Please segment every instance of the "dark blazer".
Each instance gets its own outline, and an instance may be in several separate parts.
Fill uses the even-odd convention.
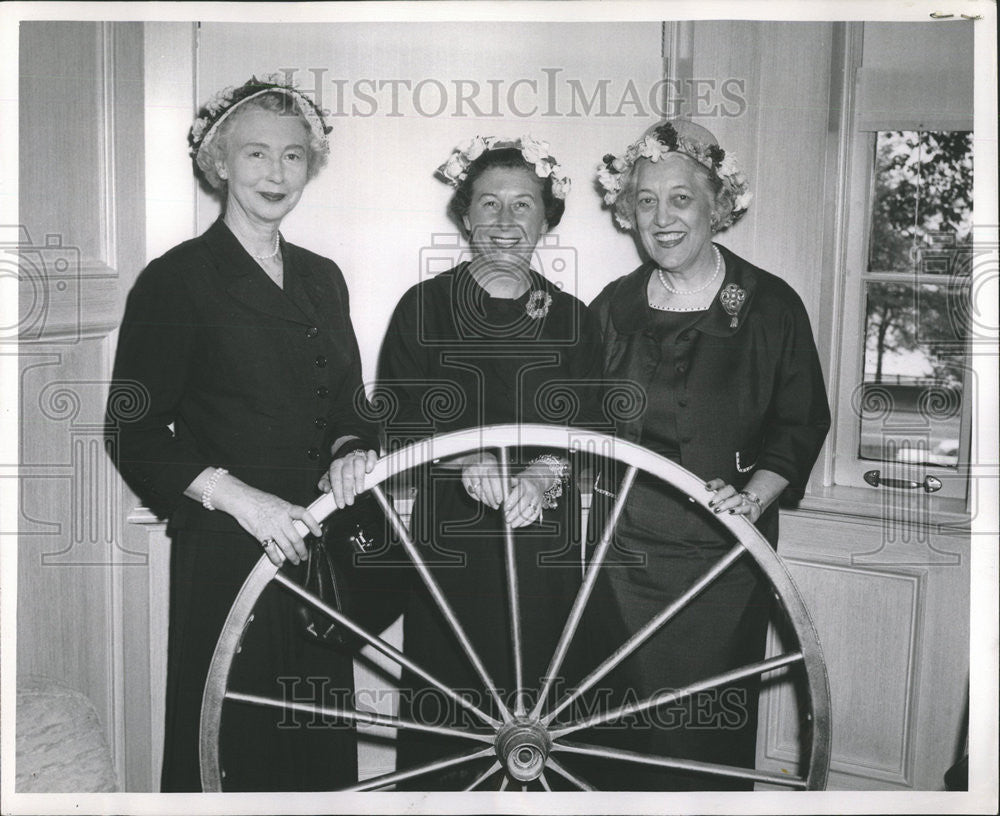
[[[720,478],[741,489],[756,469],[771,470],[787,479],[793,497],[802,492],[831,424],[823,375],[807,314],[799,296],[785,281],[747,262],[720,245],[727,266],[723,288],[735,283],[747,296],[734,320],[717,297],[702,317],[680,339],[688,348],[678,364],[684,385],[676,394],[679,463],[703,479]],[[660,358],[659,346],[650,328],[651,314],[645,289],[654,264],[648,263],[608,285],[591,305],[603,328],[605,373],[609,378],[633,381],[646,393]],[[618,423],[618,434],[629,441],[640,442],[645,414]],[[764,530],[776,516],[776,503],[758,524]]]
[[[278,289],[220,219],[200,237],[182,243],[148,265],[130,293],[121,329],[109,405],[109,431],[122,473],[139,495],[162,515],[170,515],[173,526],[224,529],[238,526],[227,514],[205,511],[198,502],[183,498],[183,491],[206,466],[222,466],[250,485],[303,505],[316,497],[316,481],[331,459],[331,442],[346,434],[360,438],[359,447],[377,447],[377,429],[365,418],[359,350],[350,319],[347,287],[334,262],[282,240],[286,288]]]

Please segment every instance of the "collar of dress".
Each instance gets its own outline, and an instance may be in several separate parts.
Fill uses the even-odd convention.
[[[235,278],[265,274],[258,264],[242,245],[226,224],[221,214],[216,221],[200,237],[213,253],[223,274]],[[293,268],[296,275],[308,275],[311,271],[309,263],[304,263],[293,244],[288,244],[282,235],[281,240],[282,255],[286,263],[286,271]]]
[[[722,337],[734,335],[746,321],[758,282],[758,276],[754,267],[724,247],[716,244],[725,259],[726,271],[720,293],[732,284],[746,292],[746,298],[738,312],[737,326],[732,327],[732,315],[726,312],[718,295],[713,300],[711,305],[692,327],[705,334]],[[646,289],[649,277],[656,267],[650,260],[624,278],[614,294],[611,306],[611,315],[618,334],[631,334],[648,329],[652,321],[652,311],[648,304]]]

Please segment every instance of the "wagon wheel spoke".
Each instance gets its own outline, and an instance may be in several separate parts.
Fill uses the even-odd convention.
[[[508,600],[513,657],[515,692],[515,715],[520,717],[525,714],[524,699],[524,674],[522,656],[522,639],[518,581],[516,568],[514,534],[512,528],[504,513],[504,553],[507,578]],[[509,449],[505,446],[500,448],[500,460],[501,482],[505,501],[509,492],[510,464]]]
[[[464,789],[464,791],[473,791],[499,770],[501,766],[499,762],[495,761],[482,773],[468,785]]]
[[[371,490],[396,532],[413,564],[438,607],[450,626],[463,650],[498,707],[502,718],[506,722],[511,719],[511,714],[497,690],[496,686],[437,582],[434,578],[419,552],[403,521],[388,500],[380,486],[376,485]]]
[[[689,685],[684,688],[656,695],[645,700],[608,710],[588,718],[576,720],[562,727],[551,730],[550,735],[554,741],[570,733],[604,723],[625,716],[675,702],[696,693],[727,685],[786,666],[803,661],[803,655],[800,651],[777,656],[732,670]]]
[[[578,593],[545,675],[545,679],[531,714],[532,717],[539,717],[549,692],[562,665],[579,624],[612,540],[614,531],[637,474],[636,467],[630,467],[626,472],[614,503],[582,585]]]
[[[583,780],[571,772],[563,766],[554,758],[551,755],[547,758],[546,765],[547,766],[581,790],[588,791],[592,791],[596,790],[593,786]]]
[[[443,736],[469,739],[492,744],[495,734],[426,724],[403,718],[355,709],[282,700],[265,696],[228,691],[225,694],[225,699],[237,702],[346,720],[354,723],[372,725],[437,734]]]
[[[499,791],[504,791],[508,789],[510,783],[510,779],[505,775],[502,779],[499,786]]]
[[[493,755],[495,749],[491,746],[486,748],[459,753],[418,766],[401,771],[392,772],[367,779],[356,785],[342,789],[349,792],[372,790],[394,784],[468,762],[483,757]]]
[[[712,775],[729,777],[802,789],[807,788],[807,781],[802,777],[758,770],[748,768],[684,759],[657,756],[633,751],[564,741],[553,744],[553,751],[598,757],[606,759],[619,760],[646,765],[690,771]]]
[[[454,701],[493,727],[498,727],[501,723],[476,706],[470,701],[443,683],[384,640],[359,626],[339,611],[333,608],[289,578],[279,570],[273,579],[325,614],[345,629],[362,638],[369,644],[380,652],[423,679]]]
[[[542,719],[543,723],[548,724],[563,710],[614,669],[651,637],[664,625],[681,611],[698,595],[703,591],[744,554],[745,550],[741,544],[737,544],[708,570],[686,591],[672,603],[635,633],[620,647],[585,678],[576,689],[569,693],[547,714]]]
[[[541,785],[545,791],[552,792],[552,790],[548,782],[544,773],[544,772],[539,775],[539,781]]]

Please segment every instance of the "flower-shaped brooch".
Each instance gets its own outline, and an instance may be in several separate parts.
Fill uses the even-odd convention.
[[[735,283],[731,282],[720,291],[719,298],[722,305],[727,314],[731,316],[730,328],[734,329],[738,327],[738,315],[747,298],[747,294],[746,290],[740,287]]]
[[[525,310],[528,316],[533,319],[540,319],[547,315],[552,303],[552,299],[551,295],[543,290],[534,290],[531,293],[525,305]]]

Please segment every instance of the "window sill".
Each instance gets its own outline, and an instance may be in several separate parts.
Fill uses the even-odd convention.
[[[782,508],[782,515],[827,517],[834,516],[854,521],[875,520],[880,523],[893,519],[918,527],[932,527],[936,532],[966,534],[970,532],[971,518],[965,501],[921,493],[906,494],[900,491],[894,491],[837,486],[828,486],[808,491],[796,508]],[[918,498],[920,503],[904,502],[905,498]]]

